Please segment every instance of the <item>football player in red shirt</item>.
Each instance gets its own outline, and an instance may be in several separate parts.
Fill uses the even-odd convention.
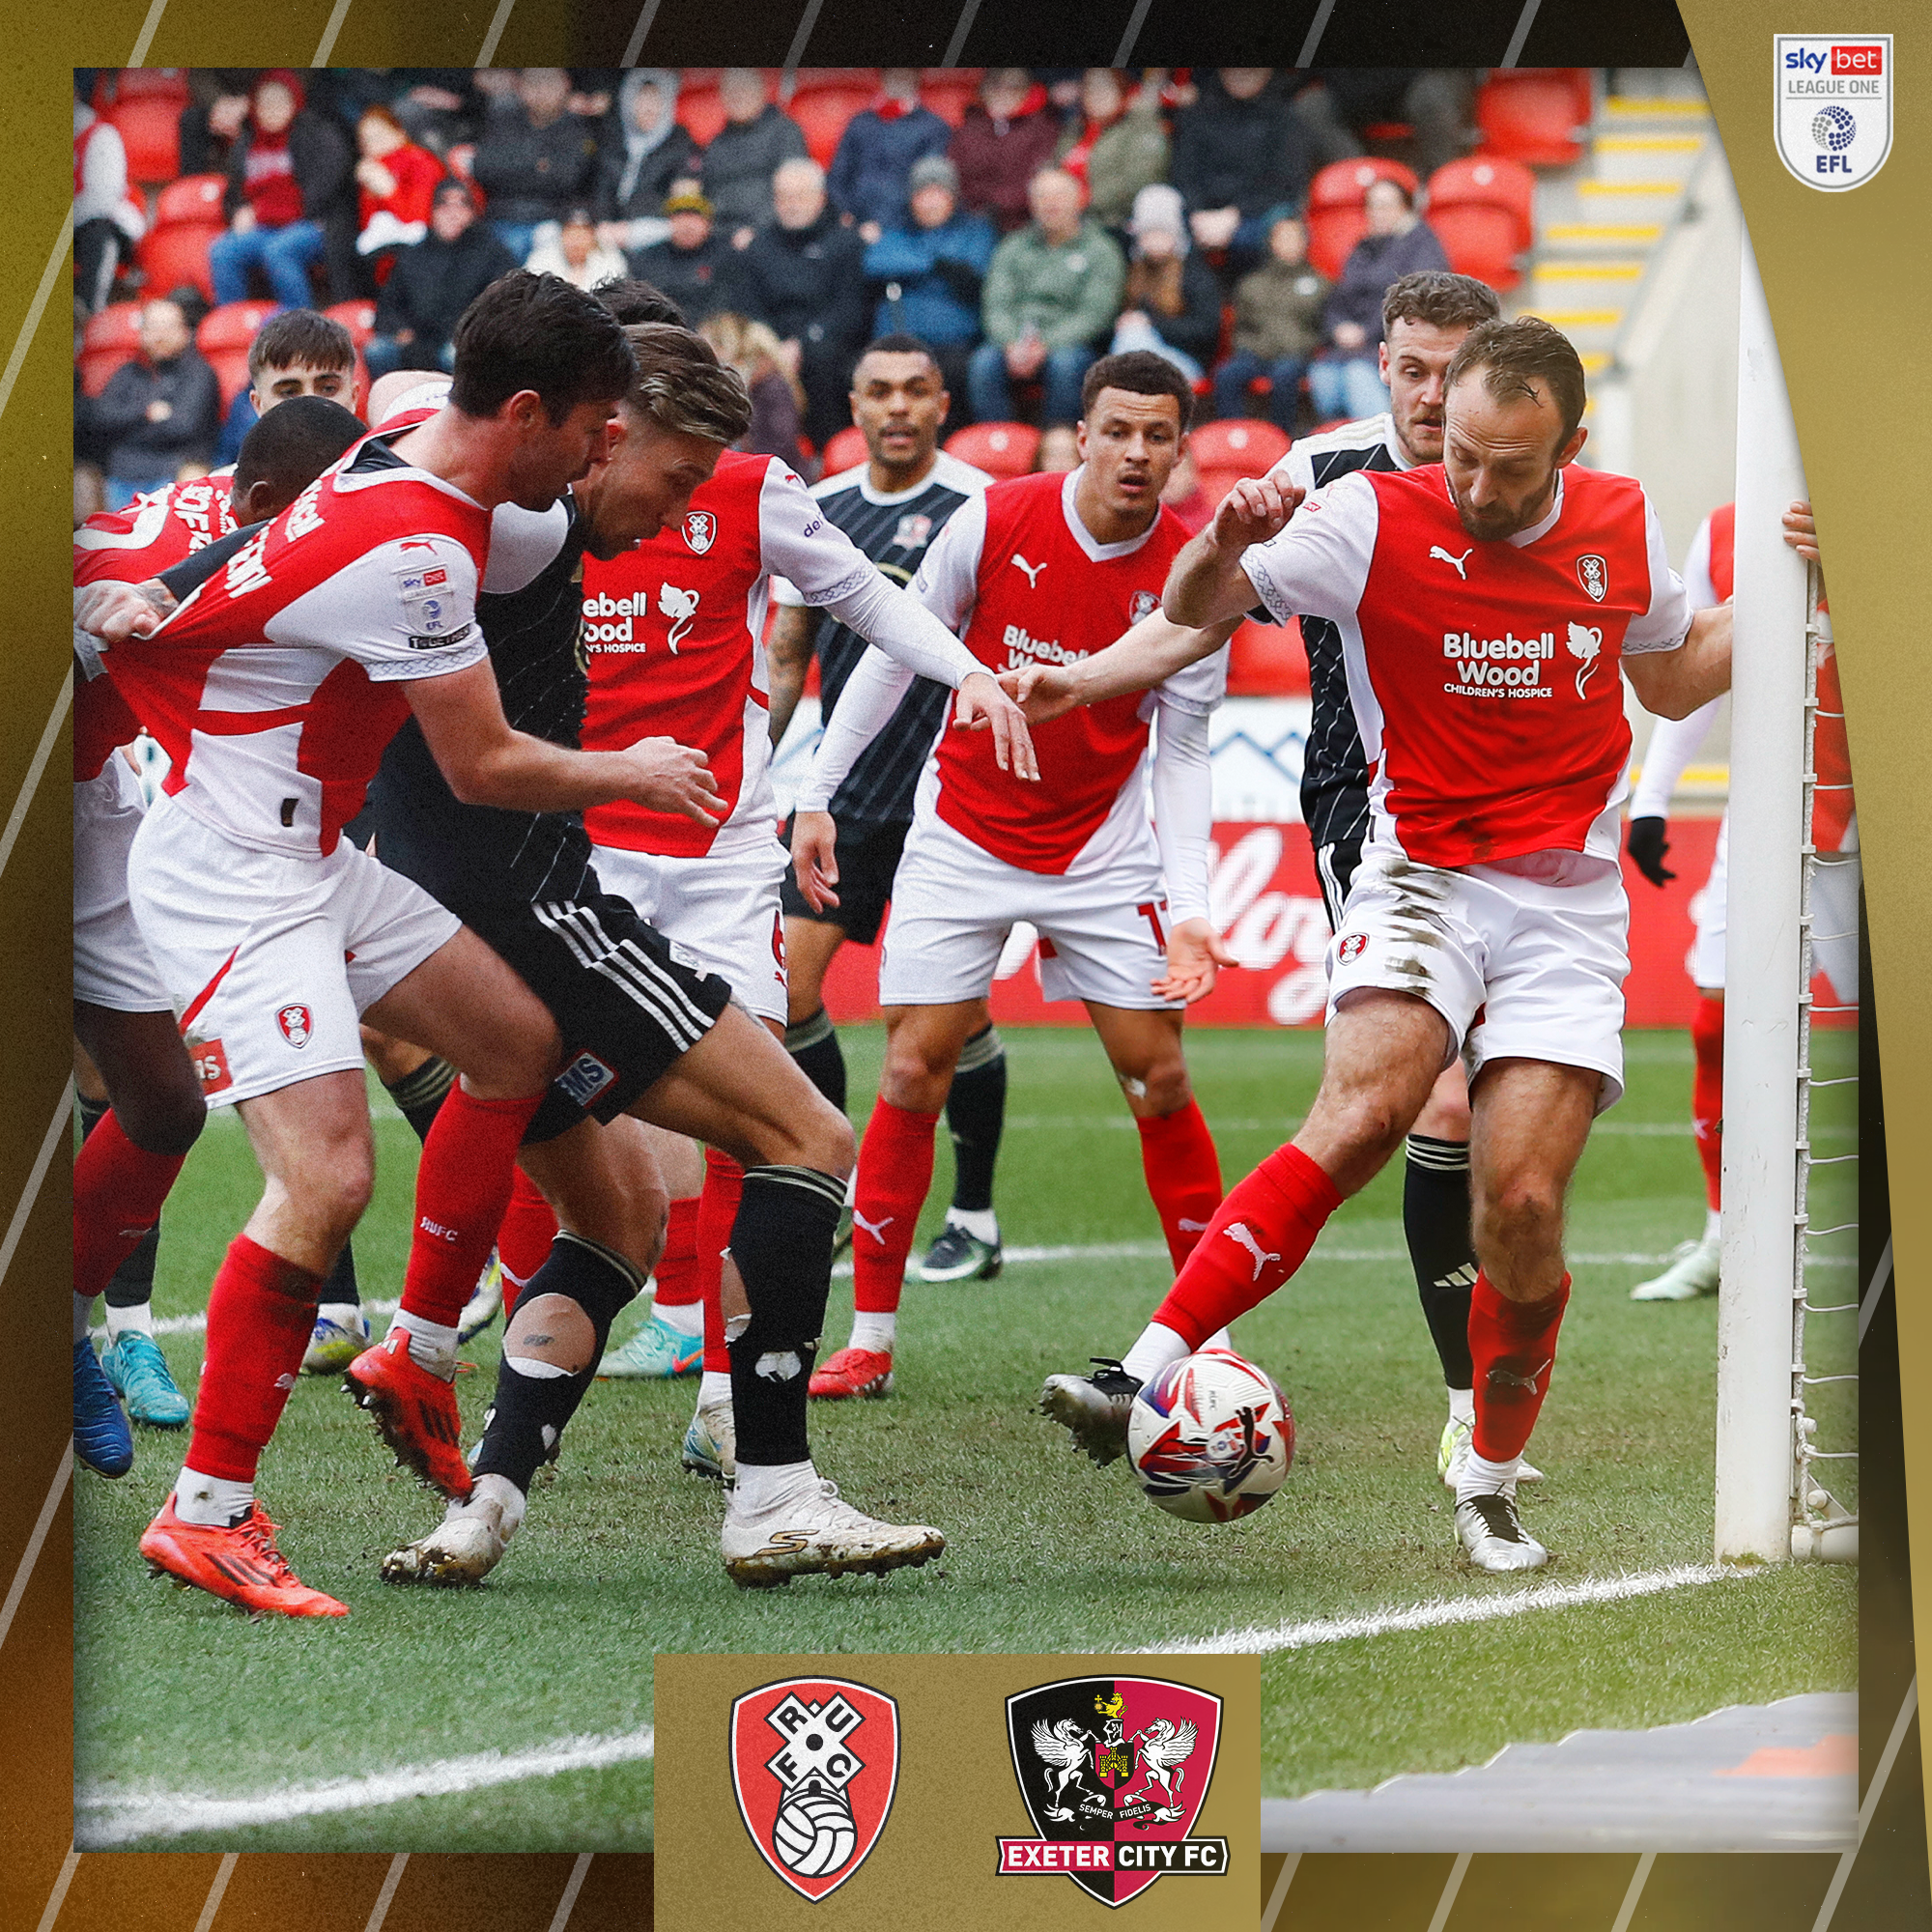
[[[1037,787],[1003,783],[983,737],[946,731],[924,770],[895,887],[879,979],[889,1036],[881,1092],[862,1145],[854,1202],[855,1321],[850,1341],[814,1375],[811,1393],[827,1399],[885,1395],[891,1388],[896,1312],[916,1223],[930,1181],[935,1125],[963,1045],[979,1026],[1008,934],[1022,920],[1039,930],[1044,996],[1083,1000],[1139,1127],[1146,1177],[1177,1268],[1191,1251],[1222,1192],[1216,1151],[1189,1086],[1181,1040],[1183,1007],[1211,990],[1219,964],[1233,963],[1208,920],[1207,846],[1211,826],[1207,724],[1226,687],[1225,640],[1237,617],[1204,639],[1206,661],[1161,683],[1151,699],[1128,696],[1045,727]],[[913,589],[980,662],[1000,669],[1088,659],[1158,610],[1160,584],[1188,533],[1159,497],[1181,452],[1193,395],[1164,357],[1141,351],[1100,359],[1084,380],[1079,469],[1001,482],[957,509],[927,554]],[[836,829],[828,806],[853,763],[895,711],[909,680],[872,651],[852,675],[799,797],[792,849],[801,891],[815,907],[837,893]],[[1144,802],[1151,725],[1152,828]]]
[[[1619,1098],[1627,912],[1617,857],[1631,734],[1622,710],[1619,663],[1647,709],[1679,717],[1729,685],[1729,611],[1692,612],[1639,484],[1571,466],[1583,445],[1584,373],[1571,344],[1545,322],[1481,325],[1459,348],[1446,375],[1444,463],[1399,473],[1349,475],[1308,500],[1269,478],[1239,484],[1175,565],[1163,608],[1176,623],[1208,625],[1245,611],[1258,593],[1273,611],[1313,611],[1341,627],[1353,696],[1373,772],[1373,834],[1333,947],[1323,1081],[1302,1129],[1232,1191],[1149,1326],[1119,1366],[1048,1379],[1041,1404],[1100,1463],[1121,1454],[1131,1399],[1151,1378],[1291,1278],[1341,1199],[1368,1183],[1401,1144],[1443,1066],[1461,1050],[1472,1068],[1474,1231],[1480,1268],[1469,1323],[1476,1394],[1472,1453],[1457,1490],[1456,1529],[1472,1564],[1498,1573],[1542,1566],[1549,1552],[1522,1527],[1515,1506],[1516,1468],[1546,1396],[1569,1286],[1561,1241],[1564,1195],[1595,1115]],[[1185,656],[1170,639],[1135,640],[1058,680],[1061,696],[1137,689]]]

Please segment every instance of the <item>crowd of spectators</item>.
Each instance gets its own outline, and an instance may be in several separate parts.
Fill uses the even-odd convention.
[[[1319,167],[1359,154],[1375,122],[1400,116],[1424,172],[1472,146],[1470,75],[1435,71],[985,71],[972,101],[936,112],[916,69],[883,69],[870,103],[855,106],[822,167],[798,118],[758,70],[727,70],[703,81],[707,113],[679,119],[688,75],[645,70],[191,70],[178,131],[182,173],[221,176],[220,230],[208,246],[206,289],[217,305],[256,299],[297,308],[373,299],[374,327],[361,347],[368,373],[447,367],[455,320],[479,288],[520,264],[587,286],[627,271],[659,285],[755,384],[755,445],[796,455],[845,426],[848,373],[873,334],[907,329],[934,346],[953,399],[952,421],[1030,419],[1050,431],[1074,421],[1084,371],[1099,353],[1144,347],[1172,358],[1204,396],[1203,414],[1269,416],[1286,429],[1387,406],[1376,367],[1381,293],[1400,274],[1447,260],[1408,188],[1383,178],[1367,190],[1367,228],[1332,285],[1311,262],[1304,204]],[[213,455],[222,423],[214,379],[191,340],[204,299],[187,286],[142,288],[141,353],[79,408],[78,433],[117,490],[145,486]],[[75,99],[76,303],[84,315],[123,289],[145,217],[111,126],[96,116],[83,72]]]

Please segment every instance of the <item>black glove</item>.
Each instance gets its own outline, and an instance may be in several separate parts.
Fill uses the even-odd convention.
[[[1663,862],[1669,848],[1664,818],[1659,815],[1633,818],[1629,823],[1628,848],[1631,859],[1650,883],[1661,889],[1678,875],[1665,867]]]

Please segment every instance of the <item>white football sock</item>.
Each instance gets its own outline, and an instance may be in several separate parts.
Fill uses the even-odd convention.
[[[72,1298],[73,1342],[78,1343],[89,1339],[93,1303],[93,1298],[74,1292]]]
[[[1182,1359],[1194,1351],[1179,1333],[1157,1322],[1149,1324],[1123,1359],[1122,1365],[1126,1372],[1145,1384],[1171,1363]]]
[[[110,1345],[124,1333],[136,1332],[152,1337],[154,1332],[152,1305],[146,1301],[129,1306],[116,1306],[110,1302],[105,1305],[105,1319]]]
[[[730,1402],[732,1393],[729,1372],[716,1372],[708,1370],[701,1371],[700,1383],[697,1400],[700,1407],[720,1402]]]
[[[206,1526],[228,1526],[245,1518],[253,1508],[254,1496],[252,1481],[235,1481],[202,1475],[184,1465],[173,1490],[176,1516],[185,1522]]]
[[[1474,1496],[1513,1492],[1521,1457],[1492,1463],[1478,1455],[1472,1449],[1457,1487],[1458,1503]]]
[[[783,1501],[788,1494],[811,1482],[816,1474],[812,1463],[809,1460],[788,1465],[763,1465],[738,1464],[736,1489],[728,1499],[728,1507],[737,1515],[758,1514]]]
[[[1223,1327],[1208,1338],[1202,1345],[1203,1350],[1215,1350],[1236,1352],[1230,1328]]]
[[[320,1304],[316,1312],[317,1321],[327,1321],[348,1331],[367,1336],[369,1331],[366,1316],[358,1304],[350,1303]]]
[[[701,1335],[704,1316],[702,1299],[686,1304],[668,1305],[653,1300],[652,1315],[681,1335],[691,1337]]]
[[[419,1366],[445,1380],[453,1379],[457,1360],[458,1331],[455,1325],[436,1323],[416,1315],[399,1309],[392,1321],[390,1333],[400,1329],[409,1335],[408,1349],[412,1359]]]
[[[1447,1390],[1449,1417],[1452,1421],[1473,1428],[1474,1414],[1473,1388],[1460,1389],[1452,1387]]]
[[[946,1216],[947,1225],[958,1227],[980,1241],[993,1246],[1000,1245],[1000,1235],[997,1214],[993,1209],[970,1210],[949,1206]]]
[[[1721,1214],[1719,1208],[1708,1208],[1703,1239],[1704,1244],[1715,1246],[1719,1243],[1721,1231]]]
[[[855,1349],[890,1354],[895,1347],[896,1314],[856,1311],[848,1346]]]

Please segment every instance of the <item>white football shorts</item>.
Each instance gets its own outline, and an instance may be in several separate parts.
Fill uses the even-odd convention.
[[[991,855],[924,810],[915,820],[896,872],[880,965],[879,997],[884,1006],[947,1005],[987,998],[1009,935],[1015,924],[1028,922],[1038,930],[1041,991],[1047,1001],[1081,1000],[1126,1009],[1179,1010],[1151,990],[1165,972],[1169,913],[1158,866],[1134,859],[1089,874],[1051,875],[1021,869]]]
[[[146,812],[139,780],[117,750],[95,779],[73,783],[73,999],[103,1008],[125,1012],[170,1012],[173,1006],[142,941],[128,897],[128,854]]]
[[[694,857],[668,857],[621,847],[595,847],[595,870],[602,889],[628,901],[641,918],[665,936],[686,965],[721,976],[737,1000],[754,1015],[782,1027],[788,1023],[788,1000],[780,885],[790,861],[783,845],[773,837],[725,852]]]
[[[1818,854],[1813,869],[1811,892],[1814,970],[1825,974],[1839,1003],[1854,1005],[1859,997],[1859,904],[1861,871],[1854,826],[1841,852]],[[1702,990],[1721,992],[1725,986],[1728,812],[1719,828],[1710,875],[1691,904],[1696,932],[1686,964],[1693,983]]]
[[[1606,867],[1600,878],[1566,886],[1542,883],[1490,867],[1437,869],[1373,846],[1363,857],[1329,952],[1329,1018],[1351,993],[1378,987],[1419,996],[1443,1015],[1474,1079],[1488,1060],[1521,1058],[1593,1069],[1604,1075],[1597,1112],[1612,1106],[1623,1094],[1623,983],[1628,974],[1628,903],[1618,872]]]
[[[128,883],[135,920],[177,1013],[210,1104],[234,1104],[322,1074],[362,1067],[359,1015],[455,935],[461,922],[415,884],[343,839],[324,858],[245,847],[164,797],[151,809],[133,844]]]
[[[1704,991],[1721,991],[1725,983],[1728,811],[1719,825],[1711,869],[1704,886],[1691,901],[1695,934],[1685,963],[1693,984]]]

